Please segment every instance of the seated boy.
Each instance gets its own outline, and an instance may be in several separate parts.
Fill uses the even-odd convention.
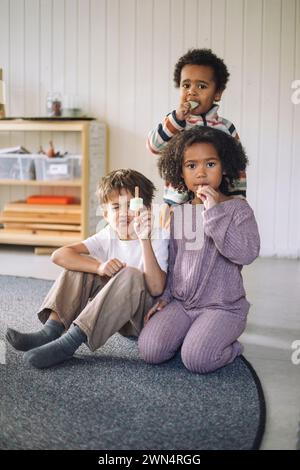
[[[137,171],[126,169],[120,169],[112,172],[101,180],[98,190],[98,194],[103,211],[103,217],[109,224],[99,232],[83,241],[57,249],[52,256],[53,262],[65,268],[51,288],[38,311],[39,320],[45,325],[40,331],[33,333],[24,333],[8,328],[6,338],[16,350],[26,351],[24,358],[26,362],[37,368],[44,368],[53,366],[71,358],[79,346],[85,341],[92,352],[106,342],[109,337],[118,332],[124,335],[138,335],[143,325],[144,316],[153,304],[153,297],[159,296],[163,292],[166,278],[168,254],[168,237],[161,229],[152,230],[151,204],[155,188],[151,181]],[[130,201],[133,197],[138,186],[144,206],[141,211],[134,212],[129,209]]]

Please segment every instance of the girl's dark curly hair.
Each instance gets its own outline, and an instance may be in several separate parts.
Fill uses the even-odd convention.
[[[191,49],[179,59],[175,66],[174,72],[174,76],[175,88],[180,86],[182,68],[186,65],[192,65],[209,66],[213,69],[216,86],[216,91],[224,91],[230,75],[226,66],[222,59],[221,59],[214,54],[211,49]]]
[[[225,195],[229,195],[229,186],[233,187],[233,181],[239,178],[239,172],[245,170],[248,160],[244,149],[240,143],[230,135],[222,131],[208,127],[195,126],[187,131],[183,131],[172,138],[168,144],[164,149],[158,161],[158,165],[160,176],[173,186],[179,192],[184,192],[188,191],[182,175],[182,169],[185,151],[194,144],[199,143],[209,143],[214,146],[221,161],[222,167],[222,171],[226,173],[224,174],[219,189]],[[193,197],[193,193],[189,192],[190,199]]]

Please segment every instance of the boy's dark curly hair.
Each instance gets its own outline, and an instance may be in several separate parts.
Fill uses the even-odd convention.
[[[184,154],[187,148],[196,143],[209,143],[214,146],[221,161],[222,169],[226,175],[223,175],[222,181],[219,189],[225,195],[229,195],[229,186],[233,186],[233,181],[239,178],[239,172],[245,170],[248,160],[244,149],[240,143],[230,135],[220,130],[208,127],[198,126],[182,132],[173,137],[163,151],[158,161],[158,165],[160,176],[173,186],[179,192],[184,192],[188,191],[182,175],[182,167],[184,158]],[[193,193],[189,192],[190,200],[193,196]]]
[[[135,187],[139,186],[139,197],[143,199],[144,206],[151,207],[151,203],[156,189],[154,185],[147,177],[135,170],[129,169],[119,169],[111,172],[103,178],[100,182],[96,193],[101,204],[105,204],[109,202],[111,193],[115,191],[120,193],[120,189],[125,189],[130,192],[134,196],[135,194]]]
[[[216,86],[216,91],[224,91],[230,75],[226,66],[222,59],[218,58],[212,51],[211,49],[191,49],[179,59],[175,66],[174,72],[174,76],[175,88],[180,86],[182,68],[186,65],[196,65],[209,66],[213,69]]]

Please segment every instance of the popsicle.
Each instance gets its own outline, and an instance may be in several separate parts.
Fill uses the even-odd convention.
[[[135,188],[135,197],[130,200],[130,210],[135,211],[135,216],[138,216],[139,214],[139,209],[140,211],[143,207],[143,199],[139,197],[139,188],[137,185]]]
[[[191,110],[195,109],[199,104],[198,102],[191,100],[189,100],[189,102],[191,106]]]

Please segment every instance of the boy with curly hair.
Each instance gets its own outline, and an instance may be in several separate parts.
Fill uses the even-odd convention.
[[[235,126],[228,120],[218,115],[219,102],[228,82],[229,74],[228,70],[222,59],[218,57],[209,49],[191,49],[179,59],[175,66],[174,75],[175,86],[180,89],[180,99],[177,109],[168,114],[162,123],[148,134],[147,148],[154,154],[161,154],[165,146],[174,136],[195,126],[207,126],[221,130],[239,140]],[[169,181],[165,182],[164,201],[169,205],[185,203],[188,198],[187,193],[175,190]],[[238,178],[229,184],[230,196],[246,198],[246,176],[245,171],[241,171]]]

